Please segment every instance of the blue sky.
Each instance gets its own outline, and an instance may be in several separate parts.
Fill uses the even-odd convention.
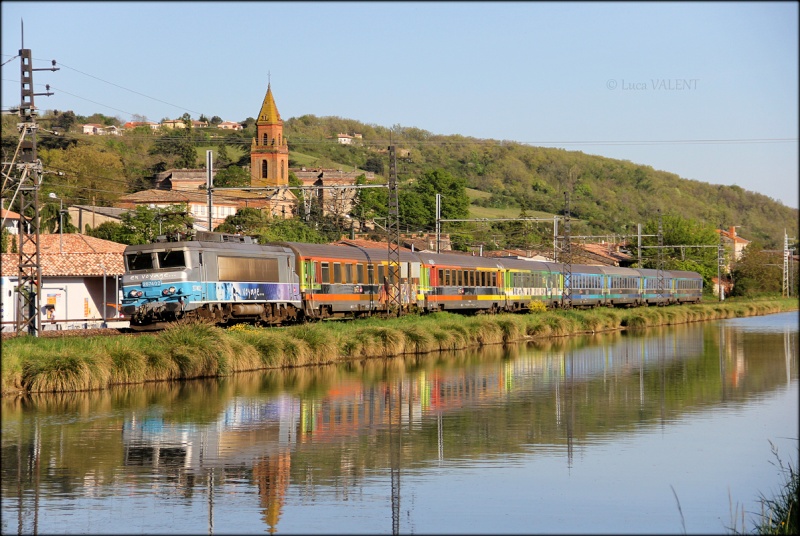
[[[20,48],[20,21],[24,19],[24,46],[32,50],[35,68],[45,68],[55,58],[62,70],[34,72],[37,93],[50,83],[55,96],[35,98],[39,109],[72,110],[83,116],[98,112],[128,120],[134,113],[155,121],[188,113],[237,121],[257,115],[269,80],[283,120],[307,114],[344,117],[375,125],[416,127],[435,133],[524,142],[624,159],[708,183],[738,185],[798,208],[798,3],[712,3],[343,2],[2,2],[2,101],[3,110],[19,104],[19,60],[10,61]]]

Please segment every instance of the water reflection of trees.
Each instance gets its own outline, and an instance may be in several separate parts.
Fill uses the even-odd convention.
[[[276,529],[290,484],[309,494],[323,485],[336,494],[357,493],[368,470],[381,469],[392,471],[392,490],[399,500],[401,468],[417,468],[463,458],[484,458],[547,449],[571,454],[575,441],[586,444],[643,427],[662,426],[686,413],[765,394],[797,376],[797,333],[742,333],[712,324],[697,324],[646,332],[564,339],[508,348],[490,347],[482,351],[351,362],[343,365],[251,373],[215,380],[116,388],[103,392],[39,395],[3,401],[2,487],[4,497],[20,495],[16,510],[21,532],[29,532],[38,511],[38,494],[89,495],[104,487],[150,481],[155,467],[161,476],[156,492],[179,493],[187,500],[203,488],[209,499],[209,525],[213,524],[213,488],[224,488],[229,481],[249,480],[257,488],[265,525]]]

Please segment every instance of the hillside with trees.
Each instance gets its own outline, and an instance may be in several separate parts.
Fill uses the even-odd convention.
[[[322,165],[336,163],[385,175],[388,171],[386,149],[390,139],[398,148],[408,150],[408,156],[398,158],[397,169],[401,184],[432,170],[441,169],[465,181],[467,187],[490,194],[472,203],[483,207],[510,208],[532,214],[562,214],[565,206],[564,191],[570,191],[570,215],[582,222],[578,231],[584,234],[631,234],[637,225],[669,213],[713,227],[741,226],[746,239],[759,241],[770,247],[780,247],[785,228],[791,236],[797,236],[798,211],[761,194],[735,186],[714,185],[682,178],[675,174],[630,162],[561,149],[534,147],[514,142],[436,135],[421,129],[396,126],[390,129],[334,117],[303,116],[285,121],[285,133],[289,140],[290,151],[316,155]],[[350,146],[337,144],[335,137],[338,132],[361,133],[361,143]]]
[[[290,165],[375,172],[377,182],[385,181],[389,169],[387,145],[397,146],[397,170],[400,183],[401,228],[405,231],[433,231],[435,194],[443,194],[442,218],[464,218],[495,213],[514,216],[547,217],[565,212],[565,192],[569,191],[573,235],[632,235],[638,223],[651,224],[661,215],[694,222],[707,229],[740,225],[740,234],[769,248],[781,248],[785,228],[791,237],[798,237],[798,212],[766,196],[734,186],[711,185],[634,163],[560,149],[536,147],[505,140],[487,140],[455,135],[437,135],[415,127],[369,125],[350,119],[305,115],[284,121],[284,134],[289,139]],[[142,126],[115,136],[90,136],[81,134],[81,124],[121,125],[121,120],[97,114],[85,118],[70,112],[47,111],[40,117],[39,154],[45,169],[43,192],[54,192],[68,204],[112,205],[118,196],[148,188],[155,173],[174,168],[203,166],[205,149],[213,149],[219,185],[241,186],[249,176],[249,149],[256,125],[253,117],[242,121],[243,131],[226,131],[214,127],[221,119],[213,117],[208,128],[166,129],[159,133]],[[480,243],[489,247],[527,247],[552,241],[552,226],[505,223],[449,224],[446,229],[462,245]],[[351,215],[354,219],[379,221],[388,212],[384,189],[361,190],[360,202]],[[2,147],[5,162],[11,159],[17,143],[16,116],[3,116]],[[338,144],[336,137],[338,133],[361,134],[351,145]]]

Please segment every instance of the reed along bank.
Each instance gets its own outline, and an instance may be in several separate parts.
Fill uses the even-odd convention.
[[[279,328],[259,328],[243,324],[225,328],[197,322],[176,323],[164,331],[152,334],[109,336],[75,336],[54,338],[22,336],[2,340],[2,396],[15,396],[30,393],[99,390],[115,385],[224,376],[243,371],[328,364],[373,358],[442,351],[624,329],[636,329],[693,322],[778,313],[799,309],[796,297],[756,300],[731,299],[722,302],[627,309],[601,308],[585,310],[559,310],[512,314],[467,316],[451,313],[412,315],[386,319],[375,318],[353,321],[330,321]]]

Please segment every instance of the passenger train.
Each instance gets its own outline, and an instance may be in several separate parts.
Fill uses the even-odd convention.
[[[574,307],[620,306],[625,307],[700,302],[704,283],[699,273],[572,264],[568,296],[564,295],[565,283],[563,264],[511,258],[494,258],[461,254],[399,251],[399,285],[390,285],[387,248],[366,248],[350,245],[326,245],[286,242],[261,245],[250,237],[220,233],[198,232],[194,240],[128,246],[125,251],[125,273],[122,278],[122,312],[131,320],[132,329],[151,329],[182,318],[208,319],[219,324],[243,322],[268,325],[341,317],[355,317],[389,313],[399,305],[405,311],[433,312],[440,311],[472,313],[523,312],[531,309],[538,301],[548,308],[561,307],[566,296]]]

